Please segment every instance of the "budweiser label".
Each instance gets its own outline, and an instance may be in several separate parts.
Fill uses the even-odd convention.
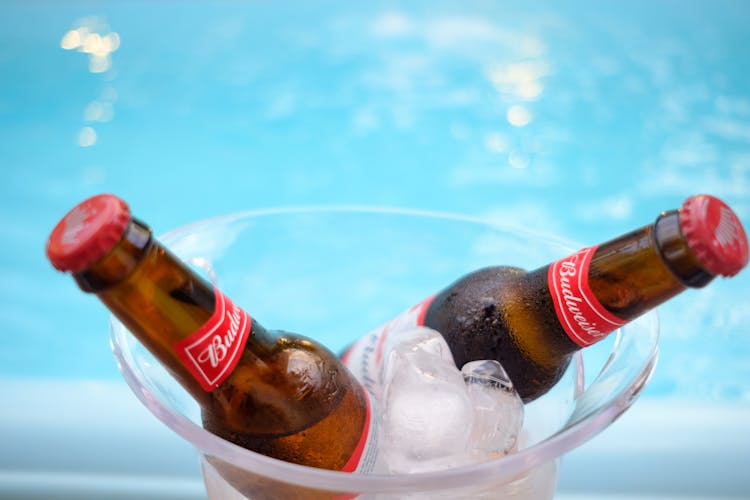
[[[214,288],[215,306],[214,313],[204,325],[188,337],[174,344],[174,349],[178,357],[205,391],[212,391],[222,383],[233,370],[239,360],[250,332],[252,320],[248,314],[239,307],[231,302],[221,291]]]
[[[407,310],[353,343],[342,356],[342,360],[347,367],[364,386],[366,390],[378,400],[382,399],[382,387],[380,375],[384,354],[390,350],[389,345],[404,338],[399,335],[424,324],[424,317],[434,297],[430,297]]]
[[[373,409],[373,403],[372,399],[365,389],[362,393],[366,400],[366,418],[361,437],[354,452],[341,471],[346,472],[350,472],[367,473],[372,471],[377,463],[378,451],[378,427]],[[337,500],[340,500],[337,496]]]
[[[597,247],[593,246],[581,250],[563,259],[558,260],[549,266],[548,275],[548,284],[558,319],[564,330],[573,341],[583,347],[588,346],[600,340],[628,322],[615,316],[604,308],[591,291],[588,282],[589,266]]]

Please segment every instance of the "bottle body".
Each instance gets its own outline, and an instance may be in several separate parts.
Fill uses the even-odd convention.
[[[309,339],[286,332],[268,331],[231,302],[223,293],[200,278],[157,242],[151,240],[140,263],[125,279],[96,293],[99,298],[160,361],[200,404],[204,427],[219,436],[251,450],[290,462],[335,470],[356,470],[360,463],[350,463],[360,440],[370,432],[370,409],[366,394],[357,382],[330,351]],[[192,356],[187,356],[188,346],[196,346]]]
[[[370,470],[373,459],[356,453],[361,440],[373,439],[371,407],[366,394],[329,351],[318,346],[307,338],[285,332],[267,332],[269,344],[265,355],[259,356],[246,348],[237,367],[227,380],[211,393],[210,404],[202,408],[203,426],[214,434],[245,448],[289,462],[322,468],[349,472]]]
[[[424,325],[442,333],[451,349],[455,362],[459,367],[469,361],[483,359],[493,359],[500,362],[524,402],[536,399],[554,385],[563,376],[576,347],[561,330],[553,315],[548,314],[552,306],[551,297],[544,285],[544,272],[529,272],[513,267],[498,266],[478,270],[460,279],[435,297],[425,315]]]
[[[420,325],[441,332],[451,350],[455,363],[459,368],[468,361],[490,359],[500,361],[523,401],[528,402],[542,395],[562,377],[577,346],[565,335],[556,319],[548,314],[552,307],[551,297],[542,281],[544,274],[539,271],[530,273],[520,268],[504,266],[496,266],[477,270],[461,278],[441,291],[364,336],[348,348],[341,358],[377,399],[382,396],[380,368],[391,345],[399,341],[401,335]],[[548,313],[539,314],[540,307]]]
[[[706,286],[715,276],[691,247],[684,234],[684,210],[663,213],[656,222],[599,245],[586,248],[530,272],[515,267],[495,266],[474,271],[352,344],[342,357],[351,370],[379,397],[379,366],[395,337],[415,326],[427,326],[441,333],[448,344],[458,367],[472,360],[493,359],[501,363],[522,399],[527,403],[546,393],[564,374],[573,353],[602,339],[625,324],[689,288]],[[729,258],[735,273],[747,263],[747,239],[737,218],[733,218],[712,224],[713,234],[733,235],[724,240],[740,253],[736,263]]]
[[[75,241],[79,233],[84,234],[89,226],[79,222],[89,216],[93,225],[104,209],[84,206],[84,215],[70,215],[61,221],[62,229],[50,237],[53,263],[63,260],[82,290],[96,295],[200,405],[204,428],[238,445],[272,457],[295,463],[328,469],[350,471],[370,469],[374,462],[374,429],[369,398],[359,383],[330,350],[307,338],[286,332],[267,330],[217,288],[206,281],[152,237],[148,227],[133,218],[122,224],[121,235],[94,259],[82,265],[70,265],[60,256],[70,240],[79,245],[88,243]]]

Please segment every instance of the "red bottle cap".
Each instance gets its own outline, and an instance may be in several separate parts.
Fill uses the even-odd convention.
[[[724,202],[713,196],[702,194],[690,197],[683,204],[679,217],[682,230],[687,242],[707,271],[715,275],[732,276],[738,273],[748,262],[748,239],[745,231],[737,215]]]
[[[83,201],[64,216],[52,231],[47,242],[46,253],[53,266],[60,271],[78,272],[84,269],[110,251],[121,238],[130,219],[130,212],[126,203],[114,195],[102,194]]]

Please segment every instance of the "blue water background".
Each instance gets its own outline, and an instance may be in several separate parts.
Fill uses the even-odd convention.
[[[0,5],[0,274],[0,377],[120,378],[108,346],[107,313],[93,298],[80,293],[70,279],[53,271],[44,255],[45,238],[59,217],[82,198],[103,191],[117,192],[160,233],[198,219],[241,210],[288,205],[333,204],[388,205],[453,212],[519,224],[591,245],[653,221],[659,211],[678,207],[691,193],[706,192],[722,197],[750,225],[750,3],[744,2],[362,2],[73,2],[6,1]],[[646,395],[750,401],[750,270],[734,279],[718,281],[702,292],[690,291],[662,308],[662,358]],[[99,34],[98,45],[76,46],[71,32]]]

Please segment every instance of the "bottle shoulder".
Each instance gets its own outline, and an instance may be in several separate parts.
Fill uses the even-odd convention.
[[[528,401],[541,394],[561,376],[575,347],[564,335],[555,321],[546,277],[546,268],[531,271],[509,266],[495,266],[481,269],[462,278],[436,296],[426,316],[425,325],[435,329],[443,335],[451,348],[457,367],[468,361],[482,359],[494,359],[499,361],[513,380],[517,381],[520,397]]]
[[[478,291],[483,290],[489,290],[499,288],[504,288],[524,278],[528,273],[525,269],[513,266],[488,266],[469,273],[461,277],[447,288],[460,288],[464,289],[471,288]]]
[[[284,331],[268,331],[263,329],[250,336],[240,361],[226,381],[213,392],[211,406],[208,411],[237,432],[255,434],[273,435],[292,434],[313,426],[333,412],[345,397],[360,396],[363,409],[365,404],[360,388],[336,356],[323,346],[304,336]]]

